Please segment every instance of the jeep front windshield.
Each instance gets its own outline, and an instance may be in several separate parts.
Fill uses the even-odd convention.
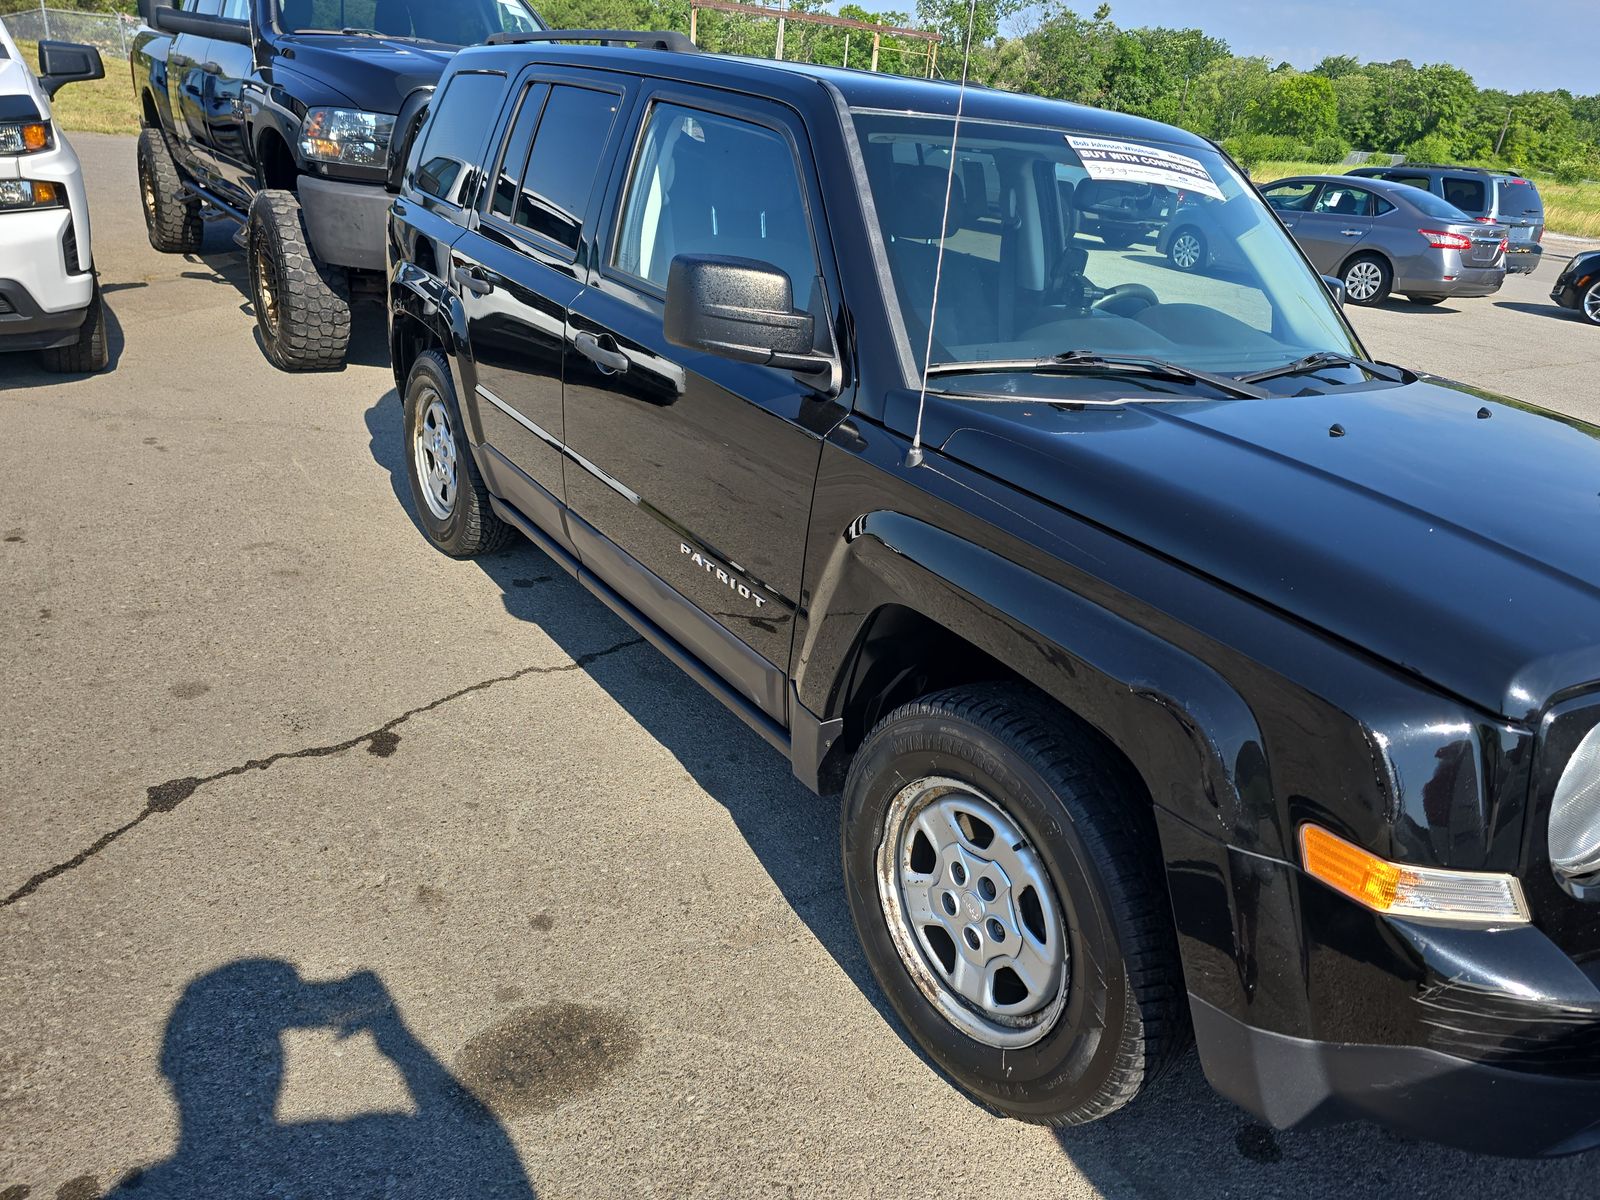
[[[1062,129],[963,120],[950,177],[952,121],[865,111],[854,118],[912,362],[920,370],[926,353],[933,364],[1012,363],[1079,352],[1110,356],[1144,356],[1212,375],[1255,374],[1324,354],[1323,383],[1351,384],[1371,377],[1348,361],[1361,357],[1328,292],[1255,193],[1222,156],[1208,147],[1138,142]],[[952,371],[937,375],[944,390],[982,389],[975,372]],[[1045,395],[1063,386],[1052,372],[1027,388]],[[1303,376],[1285,384],[1295,389],[1311,382]]]
[[[541,30],[544,26],[525,0],[352,0],[281,0],[278,25],[284,33],[366,33],[459,46],[478,44],[499,32],[523,33]]]

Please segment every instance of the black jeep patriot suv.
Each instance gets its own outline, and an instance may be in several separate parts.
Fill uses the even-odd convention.
[[[1208,142],[1145,120],[986,90],[941,83],[701,54],[676,36],[608,34],[612,45],[558,43],[586,33],[511,38],[457,56],[411,152],[389,225],[391,340],[418,523],[446,554],[472,557],[524,534],[736,712],[821,792],[843,791],[843,875],[857,929],[879,983],[915,1038],[958,1084],[993,1108],[1033,1122],[1086,1122],[1124,1106],[1194,1038],[1213,1085],[1275,1126],[1367,1116],[1456,1145],[1521,1154],[1569,1153],[1600,1141],[1600,429],[1368,360],[1331,294],[1238,170]],[[1102,179],[1181,189],[1235,245],[1238,269],[1180,273],[1146,252],[1079,235],[1078,206]]]

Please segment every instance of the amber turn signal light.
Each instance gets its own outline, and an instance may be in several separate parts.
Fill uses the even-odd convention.
[[[1303,866],[1309,874],[1362,905],[1386,915],[1459,924],[1490,926],[1528,923],[1529,914],[1519,881],[1513,876],[1499,873],[1450,870],[1394,863],[1381,858],[1319,826],[1308,823],[1301,827],[1300,836]]]

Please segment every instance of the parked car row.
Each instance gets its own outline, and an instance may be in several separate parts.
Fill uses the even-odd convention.
[[[193,250],[204,209],[238,222],[267,353],[290,369],[341,361],[352,276],[383,289],[410,491],[420,532],[444,554],[469,559],[527,537],[766,740],[813,791],[842,794],[840,873],[867,964],[909,1034],[956,1084],[997,1112],[1053,1126],[1092,1122],[1128,1105],[1193,1043],[1215,1088],[1278,1128],[1361,1117],[1478,1151],[1560,1155],[1600,1144],[1600,535],[1592,518],[1600,429],[1370,359],[1339,302],[1494,291],[1505,271],[1506,229],[1390,179],[1306,176],[1258,191],[1213,144],[1141,118],[938,81],[704,54],[678,34],[544,30],[520,1],[380,5],[382,28],[323,29],[310,2],[201,0],[180,10],[148,2],[133,79],[149,124],[140,142],[141,199],[154,246]],[[1586,265],[1560,291],[1585,305],[1594,279]],[[1128,249],[1157,236],[1176,273]],[[488,43],[451,51],[445,33]]]

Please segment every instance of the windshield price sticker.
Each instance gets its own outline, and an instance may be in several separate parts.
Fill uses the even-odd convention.
[[[1201,162],[1194,158],[1158,148],[1115,140],[1066,134],[1066,139],[1077,154],[1089,176],[1097,180],[1115,180],[1147,183],[1185,191],[1197,192],[1219,200],[1224,198],[1221,190]]]

